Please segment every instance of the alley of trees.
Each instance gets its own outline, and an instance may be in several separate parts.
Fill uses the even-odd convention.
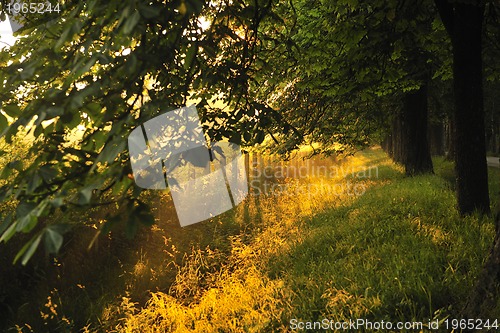
[[[264,145],[269,152],[286,159],[303,146],[312,147],[312,155],[344,157],[379,144],[392,161],[401,166],[407,179],[434,174],[433,156],[454,164],[452,179],[456,202],[449,209],[458,212],[457,224],[474,217],[496,220],[496,232],[491,249],[459,315],[473,319],[497,301],[500,284],[500,219],[498,194],[490,194],[486,156],[500,156],[500,5],[498,1],[423,0],[415,1],[379,0],[261,0],[203,1],[199,0],[135,1],[62,0],[50,2],[57,11],[19,13],[16,18],[22,25],[15,44],[0,51],[0,103],[1,205],[0,242],[6,277],[37,273],[33,259],[51,260],[64,253],[68,238],[75,237],[82,223],[73,223],[78,212],[100,212],[97,219],[84,222],[99,232],[86,243],[90,249],[110,232],[123,229],[130,236],[156,222],[152,203],[144,199],[145,191],[134,184],[126,139],[134,128],[165,112],[195,103],[207,136],[212,142],[224,140],[239,144],[245,151]],[[2,1],[2,20],[9,16],[7,1]]]

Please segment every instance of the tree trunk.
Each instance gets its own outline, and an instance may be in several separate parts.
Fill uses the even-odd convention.
[[[445,129],[446,135],[446,160],[453,161],[455,160],[455,136],[454,132],[455,130],[454,123],[453,119],[448,117]]]
[[[451,38],[453,49],[454,102],[455,148],[455,164],[457,179],[457,196],[459,212],[463,215],[470,214],[476,210],[482,213],[490,213],[486,157],[482,73],[482,25],[484,14],[484,7],[479,0],[472,3],[463,3],[455,2],[451,4],[445,0],[435,0],[442,20]]]
[[[387,145],[386,147],[388,155],[392,158],[393,154],[393,143],[392,136],[390,133],[387,137],[386,142],[387,140]]]
[[[457,188],[458,204],[461,214],[469,214],[476,210],[486,214],[490,211],[488,187],[488,179],[486,157],[484,118],[482,80],[482,57],[481,46],[482,26],[484,7],[457,3],[455,11],[454,56],[453,71],[454,75],[456,144],[456,154],[455,158],[457,179]]]
[[[429,147],[427,135],[428,112],[427,91],[427,85],[423,85],[417,90],[406,93],[403,99],[402,120],[402,129],[403,163],[405,167],[405,173],[409,176],[433,172],[433,167]]]
[[[398,110],[393,119],[392,124],[392,132],[391,136],[392,142],[392,158],[394,162],[402,164],[404,160],[403,145],[402,141],[403,136],[402,129],[402,111]]]
[[[388,154],[388,156],[392,158],[393,157],[392,144],[392,136],[391,134],[387,134],[381,144],[382,149]]]

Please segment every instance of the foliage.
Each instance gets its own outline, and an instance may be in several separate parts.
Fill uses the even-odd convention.
[[[381,140],[380,132],[384,133],[392,114],[398,109],[401,98],[406,92],[417,89],[432,78],[448,80],[451,72],[449,66],[450,52],[444,29],[438,18],[431,1],[421,1],[413,3],[384,0],[366,3],[355,1],[311,1],[303,0],[279,7],[274,11],[282,16],[286,27],[279,30],[275,24],[267,35],[286,40],[281,46],[269,45],[266,52],[259,52],[267,66],[262,68],[267,73],[256,86],[265,87],[260,95],[279,113],[274,130],[285,135],[275,135],[281,150],[289,150],[303,143],[321,142],[323,147],[316,152],[328,152],[362,146]]]
[[[246,123],[255,121],[253,107],[239,101],[246,93],[247,69],[252,61],[256,28],[271,3],[238,1],[210,3],[197,0],[152,1],[147,3],[135,1],[79,1],[69,0],[60,2],[61,13],[27,14],[16,45],[0,54],[0,70],[2,105],[0,116],[0,131],[7,144],[12,144],[19,132],[31,139],[26,155],[14,157],[8,147],[3,152],[8,158],[1,175],[9,180],[0,189],[0,201],[18,201],[17,209],[5,216],[0,241],[7,241],[18,232],[33,234],[31,239],[14,258],[26,263],[43,239],[48,253],[57,252],[62,243],[62,233],[70,222],[67,212],[98,206],[117,207],[100,226],[105,231],[120,220],[135,230],[138,223],[151,224],[153,219],[146,206],[139,198],[141,189],[133,185],[126,147],[127,136],[135,127],[160,113],[185,105],[189,99],[196,100],[211,141],[226,137],[237,143],[241,141],[240,130],[247,127]],[[223,99],[231,107],[225,110],[208,105],[215,98]],[[43,228],[36,228],[42,218],[48,223]],[[245,135],[245,140],[252,142],[256,139]],[[210,23],[209,27],[203,26],[205,21]]]
[[[304,143],[317,143],[314,153],[342,151],[379,141],[402,94],[417,88],[425,79],[446,80],[450,79],[449,60],[449,44],[431,3],[426,0],[415,3],[382,0],[366,3],[355,1],[220,1],[182,0],[141,2],[135,1],[109,2],[68,0],[60,2],[62,11],[42,15],[26,14],[17,44],[0,54],[0,70],[2,105],[0,116],[0,133],[9,146],[23,134],[30,141],[28,150],[21,155],[12,153],[13,146],[2,149],[5,160],[1,173],[6,182],[0,187],[0,199],[17,207],[6,212],[0,230],[0,241],[7,241],[18,232],[30,234],[31,238],[15,259],[25,263],[42,242],[49,253],[57,252],[62,243],[62,235],[72,223],[67,211],[80,211],[97,206],[114,207],[99,228],[106,232],[119,221],[124,222],[132,235],[139,223],[152,224],[153,220],[146,204],[138,198],[141,190],[133,185],[125,138],[136,126],[166,111],[195,101],[210,141],[224,139],[247,145],[263,142],[267,134],[277,145],[277,151],[287,153]],[[490,49],[495,50],[495,28],[489,25]],[[488,59],[494,59],[495,51],[488,51]]]

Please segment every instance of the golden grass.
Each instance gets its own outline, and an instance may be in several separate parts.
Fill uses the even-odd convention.
[[[309,220],[324,209],[334,206],[347,205],[357,197],[343,193],[331,196],[331,187],[343,182],[345,175],[337,174],[330,177],[309,177],[305,183],[316,187],[314,191],[308,191],[300,180],[287,182],[286,193],[251,196],[237,208],[232,221],[240,226],[242,231],[238,234],[228,236],[230,248],[224,259],[224,253],[215,248],[198,249],[193,247],[191,253],[184,255],[184,264],[177,267],[177,276],[168,293],[162,292],[153,292],[147,304],[142,309],[125,296],[117,312],[121,314],[123,320],[114,330],[121,332],[239,332],[286,331],[286,327],[280,321],[284,311],[290,307],[294,293],[287,288],[278,277],[271,278],[266,275],[266,262],[277,255],[285,255],[303,240],[303,234]],[[362,315],[368,307],[377,303],[377,299],[360,299],[339,290],[330,289],[322,295],[328,302],[328,307],[333,310],[340,302],[349,303],[356,314]],[[346,159],[341,166],[349,171],[349,175],[366,169],[366,163],[373,159],[360,155]],[[352,182],[368,188],[379,182],[375,179],[354,177]],[[136,267],[137,275],[145,269],[142,264]],[[222,218],[216,219],[211,223],[226,223]],[[391,163],[386,159],[382,159],[381,164]],[[219,267],[214,267],[214,262],[220,262]]]
[[[271,280],[264,276],[255,267],[245,267],[236,271],[222,273],[214,286],[206,290],[198,303],[192,303],[188,305],[184,305],[175,298],[165,293],[159,292],[153,293],[145,308],[137,310],[127,297],[121,305],[129,310],[127,313],[123,324],[118,327],[119,331],[126,332],[156,333],[163,332],[218,332],[222,331],[235,332],[259,332],[280,315],[278,294],[281,287],[281,282]]]

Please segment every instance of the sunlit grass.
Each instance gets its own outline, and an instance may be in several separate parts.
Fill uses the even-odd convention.
[[[231,271],[222,271],[214,285],[205,291],[199,301],[185,305],[174,297],[162,292],[153,293],[145,308],[137,312],[135,306],[126,298],[122,304],[123,308],[130,309],[126,312],[125,323],[119,331],[130,332],[216,332],[224,331],[233,332],[258,332],[269,326],[272,321],[279,318],[280,310],[278,294],[281,286],[279,281],[269,279],[256,269],[251,267],[247,267]]]
[[[178,267],[175,281],[167,292],[153,293],[144,308],[127,300],[122,306],[128,310],[117,330],[128,332],[228,332],[287,331],[292,318],[307,320],[333,319],[344,320],[360,318],[403,320],[428,320],[458,313],[484,260],[493,238],[494,228],[491,218],[459,218],[455,208],[454,194],[449,183],[439,176],[450,172],[450,165],[437,161],[437,174],[404,179],[401,167],[394,165],[380,150],[369,150],[342,162],[342,166],[355,172],[332,177],[309,177],[288,183],[287,192],[250,197],[234,211],[212,221],[227,238],[205,248],[194,247]],[[326,189],[345,180],[363,186],[365,190],[360,196],[343,193],[333,195]],[[357,177],[355,173],[368,167],[377,167],[378,177]],[[305,183],[315,185],[319,190],[310,192],[297,190]],[[499,188],[493,179],[492,187]]]
[[[167,193],[144,197],[154,208],[158,223],[150,229],[141,229],[134,239],[126,239],[120,227],[99,240],[90,252],[84,251],[96,230],[78,230],[56,264],[30,293],[31,302],[17,308],[17,322],[12,326],[22,332],[36,332],[43,328],[49,331],[118,332],[275,332],[290,331],[290,319],[315,320],[325,318],[336,320],[363,318],[391,320],[422,320],[457,316],[480,269],[492,240],[494,228],[491,218],[459,218],[455,208],[453,165],[439,158],[434,160],[436,174],[409,178],[404,177],[404,170],[390,161],[380,149],[370,149],[344,160],[322,159],[306,162],[299,158],[286,163],[267,157],[251,158],[257,169],[267,167],[270,173],[250,174],[253,185],[250,196],[236,208],[210,220],[183,228],[179,227],[173,205]],[[491,197],[500,190],[500,170],[489,168]],[[308,165],[294,178],[282,178],[279,172],[288,165],[290,170]],[[86,222],[100,219],[106,212],[95,210],[81,216]],[[280,185],[275,192],[261,189],[267,183]],[[363,190],[356,192],[339,191],[356,187]],[[334,170],[326,175],[317,170]]]

